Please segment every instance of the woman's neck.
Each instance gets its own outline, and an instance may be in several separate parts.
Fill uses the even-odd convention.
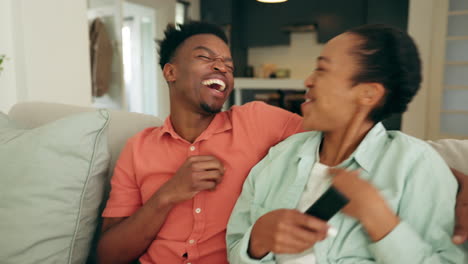
[[[341,129],[338,129],[334,131],[324,132],[324,136],[320,151],[320,163],[330,166],[337,166],[351,155],[359,145],[366,135],[375,124],[365,118],[355,118],[346,126]]]

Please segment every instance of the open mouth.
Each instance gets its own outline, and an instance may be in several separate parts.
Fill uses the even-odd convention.
[[[219,79],[210,79],[202,81],[202,84],[212,89],[214,89],[221,92],[224,92],[225,88],[226,90],[226,86],[225,82]]]

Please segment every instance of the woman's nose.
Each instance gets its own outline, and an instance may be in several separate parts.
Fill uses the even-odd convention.
[[[309,88],[313,88],[314,82],[314,75],[313,73],[311,74],[305,79],[304,83],[305,87]]]

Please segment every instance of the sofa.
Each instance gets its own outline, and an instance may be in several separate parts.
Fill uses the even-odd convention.
[[[100,221],[99,216],[104,206],[110,187],[109,181],[120,152],[128,138],[145,128],[162,125],[162,120],[154,116],[113,110],[106,110],[53,103],[28,102],[15,104],[7,115],[0,113],[0,220],[0,263],[96,263],[95,252]],[[18,193],[29,195],[26,199]],[[63,213],[66,217],[58,216]]]
[[[128,138],[147,127],[160,126],[163,121],[157,117],[141,114],[112,110],[106,110],[51,103],[28,102],[15,104],[7,115],[0,113],[0,220],[0,263],[96,263],[95,253],[100,222],[100,216],[110,189],[110,179],[119,154]],[[451,166],[468,175],[468,141],[449,140],[429,141]]]

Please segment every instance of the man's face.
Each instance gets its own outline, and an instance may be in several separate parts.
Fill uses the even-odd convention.
[[[219,112],[231,92],[233,88],[233,72],[234,68],[229,48],[226,43],[215,35],[207,34],[199,34],[186,39],[179,47],[176,51],[173,59],[170,64],[173,68],[173,79],[167,81],[171,82],[171,103],[176,107],[190,107],[196,112],[203,114],[213,114]]]

